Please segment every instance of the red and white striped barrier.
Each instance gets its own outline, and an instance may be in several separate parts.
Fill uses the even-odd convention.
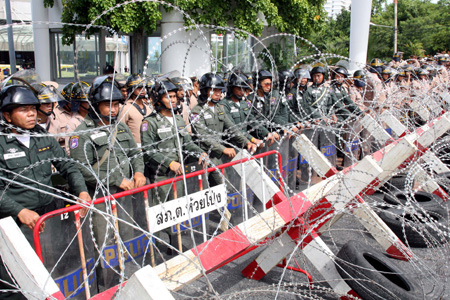
[[[0,220],[0,238],[1,236],[0,249],[1,257],[13,276],[19,288],[24,292],[23,294],[27,299],[52,299],[63,300],[65,298],[55,282],[50,275],[21,231],[11,216]]]

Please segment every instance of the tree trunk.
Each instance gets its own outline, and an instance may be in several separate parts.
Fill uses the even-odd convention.
[[[144,29],[142,27],[141,29],[133,33],[130,39],[131,48],[130,50],[131,54],[130,58],[131,62],[131,73],[142,73],[143,71],[145,61],[146,57],[147,47],[147,38],[144,33]]]

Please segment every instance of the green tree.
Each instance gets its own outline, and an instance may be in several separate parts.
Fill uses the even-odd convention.
[[[266,0],[246,1],[186,0],[182,1],[170,0],[169,3],[175,4],[189,15],[193,21],[199,24],[210,24],[226,27],[230,26],[247,31],[257,36],[261,35],[264,28],[264,22],[260,16],[263,15],[268,25],[276,28],[280,31],[305,36],[318,28],[324,19],[323,7],[325,0]],[[118,32],[132,35],[132,49],[139,49],[143,44],[143,38],[156,30],[158,23],[161,19],[160,4],[153,2],[140,2],[138,3],[131,3],[110,11],[103,15],[95,24],[107,26]],[[118,4],[123,3],[123,0],[63,0],[63,6],[62,23],[89,24],[103,12]],[[63,29],[63,42],[70,45],[74,39],[74,35],[83,32],[84,27],[65,25]],[[45,5],[52,6],[54,0],[46,0]],[[185,17],[185,25],[192,25],[192,21]],[[87,34],[93,34],[97,29],[93,28]],[[168,6],[164,6],[165,10],[170,10]]]

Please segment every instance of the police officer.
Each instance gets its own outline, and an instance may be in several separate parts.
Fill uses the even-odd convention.
[[[304,110],[304,106],[303,97],[305,91],[308,85],[309,80],[311,79],[310,74],[308,70],[303,68],[297,68],[294,72],[295,77],[293,86],[287,96],[290,110],[291,110],[291,114],[289,115],[289,119],[291,123],[297,123],[297,126],[302,125],[306,120],[306,114]]]
[[[201,147],[210,157],[212,162],[216,165],[220,165],[220,159],[224,154],[230,158],[236,157],[236,151],[229,142],[245,147],[252,153],[256,151],[257,146],[249,141],[240,131],[235,128],[234,124],[227,115],[223,106],[219,104],[221,99],[222,89],[225,89],[225,85],[222,79],[218,75],[211,73],[205,73],[200,80],[200,89],[199,104],[192,109],[191,121],[194,135],[196,135]],[[209,174],[210,185],[214,186],[223,182],[219,172],[215,171]],[[229,131],[230,140],[222,140],[224,131]]]
[[[70,119],[75,118],[81,123],[88,110],[88,105],[85,104],[81,105],[80,99],[76,99],[73,97],[72,90],[75,83],[68,83],[63,89],[61,93],[66,101],[60,101],[54,111],[54,118],[51,119],[50,124],[48,131],[53,134],[58,134],[69,133],[68,128],[68,124]],[[65,147],[66,140],[65,136],[61,135],[56,137],[57,141],[60,143],[61,147]],[[82,90],[82,94],[86,92],[86,87],[90,86],[85,82],[78,82],[77,86]],[[83,113],[81,111],[84,109]]]
[[[260,139],[267,140],[269,147],[273,144],[275,140],[279,140],[280,136],[274,127],[272,122],[277,114],[278,103],[277,98],[277,93],[272,91],[272,82],[273,76],[268,70],[261,70],[253,76],[254,84],[256,91],[248,96],[252,108],[251,112],[260,123],[252,128],[249,129],[251,134],[255,134]],[[265,135],[259,135],[260,131]],[[256,134],[252,132],[256,130]]]
[[[158,83],[152,96],[155,103],[155,110],[143,120],[141,128],[142,144],[146,165],[149,169],[150,179],[151,182],[156,182],[182,175],[183,171],[181,167],[182,158],[178,149],[182,149],[183,156],[188,156],[187,152],[193,152],[199,156],[199,163],[204,162],[207,156],[202,149],[193,142],[191,137],[186,130],[186,126],[182,117],[176,113],[178,108],[176,93],[179,89],[171,82],[166,80]],[[171,191],[172,185],[168,184],[152,190],[154,203],[164,202],[168,199],[173,199]],[[178,197],[182,195],[180,190]]]
[[[67,155],[54,138],[43,135],[47,132],[41,126],[37,126],[37,120],[39,101],[33,91],[28,87],[16,85],[4,87],[0,93],[0,104],[1,117],[9,126],[0,126],[0,176],[0,188],[2,192],[0,196],[0,218],[11,216],[17,221],[28,240],[32,244],[32,230],[41,215],[59,208],[51,194],[55,192],[51,187],[51,168],[52,164],[69,183],[79,202],[87,203],[91,200],[82,176],[77,167],[70,161],[66,159]],[[7,299],[21,299],[21,295],[16,293],[12,294],[1,293],[0,298]],[[0,271],[1,279],[11,282],[3,264]],[[7,289],[12,286],[5,284],[0,284],[1,289]],[[83,208],[82,217],[87,212]],[[43,224],[39,231],[45,229]],[[40,133],[39,137],[32,136]]]
[[[79,167],[83,175],[91,195],[95,198],[143,186],[146,182],[142,153],[138,147],[128,126],[121,122],[117,122],[117,116],[119,112],[119,106],[123,101],[117,82],[113,81],[109,76],[105,75],[96,78],[93,83],[89,94],[91,105],[89,113],[81,124],[76,129],[69,142],[70,156],[80,162]],[[93,213],[94,232],[96,240],[99,246],[105,243],[111,245],[114,236],[109,226],[105,215],[98,213]],[[143,201],[139,210],[133,209],[138,206],[137,201],[142,200],[138,197],[128,197],[117,199],[121,208],[117,210],[118,217],[124,221],[133,223],[143,208]],[[119,279],[116,273],[109,269],[104,268],[101,273],[98,269],[99,284],[103,285],[117,283]],[[134,229],[122,223],[119,226],[119,233],[122,240],[128,240],[133,237]],[[95,206],[99,211],[106,211],[106,203],[102,203]]]
[[[153,108],[149,104],[149,98],[147,92],[147,87],[145,78],[138,74],[131,74],[127,79],[125,85],[127,88],[128,98],[125,105],[122,108],[118,117],[119,121],[127,125],[131,131],[134,139],[140,148],[141,143],[141,139],[140,130],[143,118],[149,115]]]
[[[37,97],[40,103],[38,110],[38,119],[37,121],[39,125],[48,131],[50,124],[51,116],[55,114],[53,112],[55,103],[59,102],[64,100],[63,99],[59,92],[51,86],[48,86],[42,83],[38,84],[34,84],[33,87],[37,93]]]
[[[95,188],[98,183],[95,175],[99,173],[99,178],[103,183],[108,180],[111,194],[119,190],[127,190],[145,185],[145,178],[143,175],[143,160],[142,156],[138,155],[140,152],[128,126],[123,123],[116,123],[119,110],[119,105],[123,100],[120,91],[110,77],[106,76],[96,78],[91,88],[90,95],[92,107],[82,124],[76,128],[75,133],[79,131],[88,132],[77,135],[72,135],[69,142],[71,156],[81,162],[94,166],[95,174],[82,166],[81,169],[89,188]],[[115,145],[111,150],[109,144]],[[109,154],[110,159],[102,159],[108,157]]]
[[[227,96],[220,102],[223,106],[228,116],[233,122],[239,130],[243,132],[247,139],[253,143],[258,145],[262,143],[262,141],[258,139],[256,134],[253,135],[247,131],[247,127],[251,128],[257,124],[257,120],[255,118],[250,112],[250,108],[245,96],[245,88],[248,88],[247,81],[247,77],[241,73],[232,73],[230,76],[227,86]],[[264,130],[264,127],[260,127],[259,136],[267,134]]]
[[[332,82],[331,86],[334,94],[335,99],[334,101],[339,108],[337,114],[338,120],[342,122],[352,116],[355,117],[364,113],[361,110],[350,98],[344,86],[344,82],[348,77],[348,71],[342,67],[338,67],[332,71]]]

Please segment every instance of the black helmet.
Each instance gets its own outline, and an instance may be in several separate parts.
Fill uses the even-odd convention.
[[[125,85],[126,86],[128,95],[133,92],[136,88],[141,87],[146,87],[146,79],[139,74],[131,74],[127,79]]]
[[[391,76],[394,72],[392,68],[390,67],[386,67],[386,69],[385,67],[381,73],[382,74],[386,74]]]
[[[430,74],[430,72],[428,70],[420,68],[421,69],[418,69],[416,73],[418,77],[419,76],[429,76]]]
[[[234,87],[247,88],[249,87],[248,82],[248,77],[245,75],[241,73],[234,73],[230,75],[227,87]]]
[[[370,66],[375,67],[379,67],[383,66],[383,63],[381,59],[377,58],[373,58],[370,63]]]
[[[258,80],[258,82],[260,82],[265,79],[271,79],[272,81],[273,77],[272,75],[269,71],[265,70],[259,70],[255,76],[254,75],[254,80]]]
[[[339,67],[333,70],[334,73],[333,76],[333,79],[335,74],[339,74],[344,75],[345,79],[346,78],[348,77],[348,73],[347,69],[346,69],[342,67]]]
[[[208,89],[210,88],[215,89],[220,89],[224,90],[225,88],[225,84],[223,80],[219,75],[212,73],[205,73],[201,78],[199,83],[200,93],[199,100],[202,102],[206,102],[209,97],[208,93]]]
[[[71,98],[72,88],[74,84],[72,81],[64,86],[61,92],[61,96],[62,95],[64,99],[63,100],[58,102],[58,104],[60,107],[64,107],[66,104],[71,102]]]
[[[447,60],[447,58],[443,55],[442,55],[438,57],[437,60],[437,61],[439,65],[446,62]]]
[[[28,87],[21,85],[11,85],[4,88],[0,91],[0,112],[10,111],[15,108],[19,106],[26,105],[35,105],[37,108],[40,104],[38,99],[34,92]]]
[[[325,67],[319,66],[317,66],[313,68],[310,73],[311,76],[317,73],[320,73],[324,75],[325,77],[326,72],[324,68]]]
[[[294,79],[295,77],[293,72],[288,70],[284,70],[279,72],[278,73],[278,82],[280,90],[285,90],[286,88],[290,89],[291,85],[291,83]]]
[[[171,80],[163,80],[156,82],[156,83],[153,90],[153,95],[155,107],[156,110],[159,111],[162,109],[163,105],[161,101],[164,94],[165,95],[166,95],[170,92],[177,92],[180,88],[174,84]],[[174,109],[174,112],[177,113],[179,109]]]
[[[182,89],[184,91],[191,91],[193,90],[193,86],[192,82],[190,78],[178,77],[173,77],[175,78],[170,78],[169,81],[170,81],[178,87],[178,89]]]
[[[103,74],[105,74],[106,75],[115,73],[115,71],[114,67],[109,64],[106,64],[106,65],[103,70]]]
[[[90,85],[86,82],[82,81],[81,82],[77,82],[73,84],[71,94],[71,104],[75,101],[82,102],[89,102],[88,98],[90,89]]]
[[[366,83],[365,84],[366,76],[366,75],[363,70],[356,70],[353,75],[354,83],[357,87],[364,87]]]
[[[94,81],[90,89],[89,97],[93,105],[97,104],[101,102],[110,101],[118,101],[121,103],[125,102],[119,88],[119,84],[109,76],[105,74],[104,76],[100,76],[94,79]]]
[[[299,80],[303,79],[304,78],[311,79],[310,73],[307,69],[301,68],[297,68],[294,72],[294,76]]]
[[[63,96],[52,86],[41,83],[39,84],[34,84],[32,85],[34,89],[35,89],[37,94],[36,95],[41,105],[42,104],[55,103],[57,102],[64,101],[64,100]]]
[[[401,68],[402,69],[398,69],[396,76],[397,74],[397,77],[401,76],[406,77],[406,75],[405,70]]]

